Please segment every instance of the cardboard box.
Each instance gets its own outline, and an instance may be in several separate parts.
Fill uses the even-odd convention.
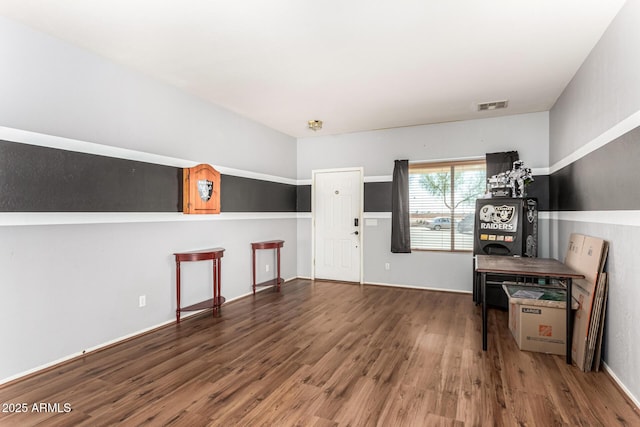
[[[539,352],[551,354],[566,355],[566,324],[565,309],[528,305],[517,303],[510,303],[509,312],[509,327],[518,345],[521,350]]]
[[[566,355],[566,300],[566,291],[541,287],[524,287],[505,284],[503,288],[509,297],[509,328],[520,350],[540,352],[549,354]],[[534,299],[518,298],[517,296],[523,292],[540,294]],[[578,305],[574,299],[571,309],[576,309]]]
[[[564,263],[575,270],[585,275],[585,279],[579,279],[573,280],[572,295],[579,303],[579,309],[575,316],[572,347],[572,359],[578,368],[586,372],[591,370],[592,355],[588,353],[589,333],[591,326],[593,310],[601,275],[603,271],[608,251],[608,243],[602,239],[578,234],[571,234],[569,244]],[[599,321],[600,316],[596,314]]]
[[[564,263],[573,269],[585,275],[585,280],[594,287],[597,282],[599,274],[603,271],[604,263],[606,259],[608,246],[606,241],[602,239],[573,233],[570,237],[569,246],[565,258]]]

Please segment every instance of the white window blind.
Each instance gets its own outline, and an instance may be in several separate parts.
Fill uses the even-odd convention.
[[[486,189],[486,168],[484,160],[469,161],[409,164],[409,186],[411,233],[411,243],[412,249],[455,251],[471,251],[473,247],[473,228],[475,204],[476,199],[482,196]]]

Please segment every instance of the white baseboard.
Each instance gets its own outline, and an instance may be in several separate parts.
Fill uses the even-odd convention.
[[[456,290],[434,287],[426,287],[398,284],[365,281],[360,285],[365,285],[380,286],[400,288],[422,290],[433,291],[446,292],[466,294],[472,294],[472,291]],[[298,276],[297,279],[314,280],[310,277]]]
[[[11,376],[6,378],[0,379],[0,385],[28,376],[63,363],[71,361],[77,358],[86,356],[104,349],[108,347],[142,335],[148,332],[176,322],[174,318],[168,320],[123,336],[114,339],[86,349],[80,352],[73,353],[58,359]],[[181,320],[197,315],[208,310],[206,309],[181,315]],[[251,296],[253,292],[251,291],[228,300],[224,303],[226,304],[245,297]],[[271,288],[266,287],[264,288],[256,289],[256,293],[262,292]],[[294,279],[285,279],[285,283]]]
[[[459,290],[442,288],[434,287],[425,287],[409,285],[404,285],[387,283],[377,282],[367,282],[362,283],[365,285],[381,286],[411,289],[432,291],[445,292],[467,294],[472,294],[472,291]]]
[[[640,399],[633,395],[629,389],[624,385],[611,369],[606,363],[602,362],[603,369],[614,381],[618,386],[633,403],[637,407],[635,408],[637,411],[640,406]]]
[[[136,337],[155,329],[162,327],[171,323],[175,323],[175,319],[171,319],[166,321],[135,332],[130,334],[125,335],[89,348],[82,351],[71,354],[50,362],[6,378],[0,379],[0,385],[38,372],[52,367],[72,360],[77,358],[86,356],[90,354],[123,341]],[[202,311],[197,311],[180,317],[184,319],[198,314]]]

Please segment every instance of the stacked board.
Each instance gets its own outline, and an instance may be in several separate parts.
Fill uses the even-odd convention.
[[[572,294],[579,304],[574,321],[572,348],[572,359],[576,366],[586,373],[592,369],[599,370],[603,328],[608,288],[607,276],[604,271],[608,250],[608,243],[602,239],[578,234],[571,234],[569,244],[564,263],[585,276],[585,278],[573,280]]]

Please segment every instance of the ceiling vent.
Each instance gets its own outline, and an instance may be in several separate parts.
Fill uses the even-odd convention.
[[[501,101],[497,101],[481,103],[478,104],[478,111],[487,111],[505,108],[508,106],[508,100],[503,100]]]

